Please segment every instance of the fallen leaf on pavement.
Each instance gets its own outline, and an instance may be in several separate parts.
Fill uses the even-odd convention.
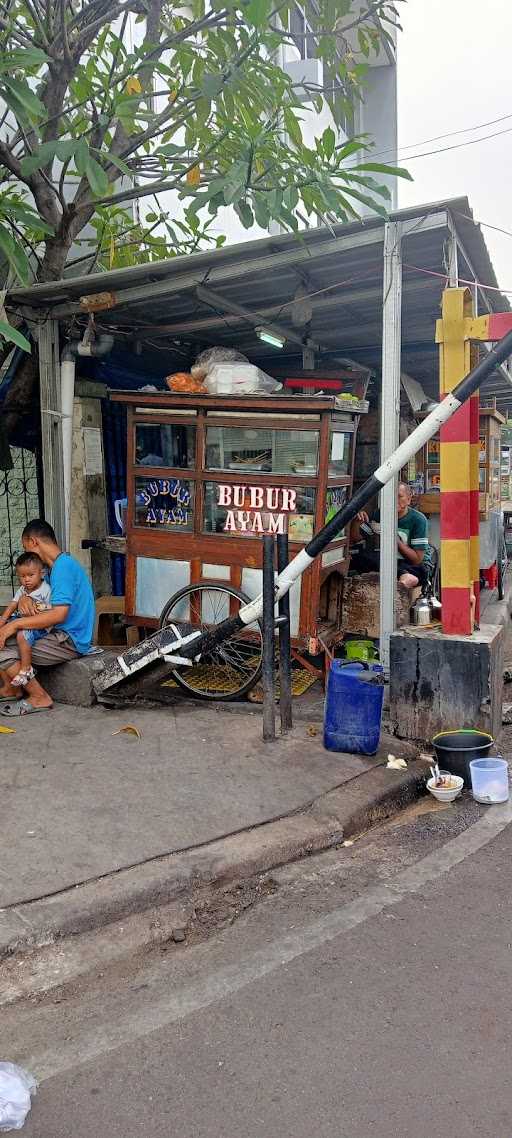
[[[0,725],[0,733],[8,734],[13,733],[15,733],[15,729],[10,727]]]
[[[315,737],[318,733],[318,729],[316,726],[312,725],[308,725],[307,728],[307,734],[311,737]]]
[[[129,724],[121,727],[112,733],[112,736],[118,735],[122,733],[132,735],[136,737],[140,740],[141,738],[141,734],[139,730],[136,726]]]

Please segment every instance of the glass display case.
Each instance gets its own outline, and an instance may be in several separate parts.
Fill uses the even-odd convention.
[[[208,397],[168,393],[116,392],[110,398],[127,405],[128,423],[126,542],[126,612],[129,622],[154,628],[167,601],[182,587],[204,581],[226,581],[251,598],[261,590],[262,533],[288,533],[291,558],[340,507],[351,493],[355,443],[359,414],[345,411],[334,396],[268,396]],[[314,650],[322,631],[337,631],[336,587],[348,565],[347,537],[342,532],[291,590],[291,629],[294,644]]]

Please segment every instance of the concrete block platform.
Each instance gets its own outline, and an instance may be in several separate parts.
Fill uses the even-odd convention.
[[[93,686],[93,680],[102,671],[106,664],[118,654],[117,650],[105,649],[50,668],[38,668],[38,677],[54,701],[58,703],[80,707],[90,707],[98,701]]]
[[[390,637],[390,725],[398,737],[428,743],[438,731],[463,728],[476,728],[487,731],[497,738],[501,730],[502,714],[504,628],[500,625],[483,625],[471,636],[444,635],[441,631],[412,627],[400,630]]]

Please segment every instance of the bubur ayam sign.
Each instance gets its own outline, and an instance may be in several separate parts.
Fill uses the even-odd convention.
[[[288,516],[296,511],[297,491],[286,487],[237,485],[233,484],[218,484],[217,489],[217,506],[227,510],[222,530],[227,533],[248,534],[277,534],[286,532]],[[189,487],[178,479],[156,479],[147,482],[145,488],[137,490],[137,505],[145,510],[144,520],[146,525],[187,526],[189,519],[189,508],[192,500]]]
[[[259,534],[267,533],[276,534],[285,533],[287,516],[296,511],[297,494],[296,490],[284,487],[262,486],[251,486],[231,484],[220,484],[217,488],[217,505],[226,509],[226,516],[223,528],[225,533]]]
[[[189,518],[188,506],[190,506],[191,496],[189,488],[178,479],[156,479],[148,482],[143,489],[137,491],[137,504],[146,508],[145,523],[149,525],[166,525],[187,526]],[[168,499],[167,503],[161,504],[161,499]]]

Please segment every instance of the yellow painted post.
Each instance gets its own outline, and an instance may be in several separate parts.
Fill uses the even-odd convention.
[[[442,619],[443,633],[470,634],[473,630],[475,607],[478,603],[479,561],[478,458],[478,394],[463,405],[441,430],[440,461],[441,508],[440,515],[441,553]],[[473,315],[473,301],[469,289],[449,288],[443,293],[442,316],[437,325],[436,338],[440,346],[440,390],[441,398],[455,387],[471,369],[471,348],[466,323]]]

